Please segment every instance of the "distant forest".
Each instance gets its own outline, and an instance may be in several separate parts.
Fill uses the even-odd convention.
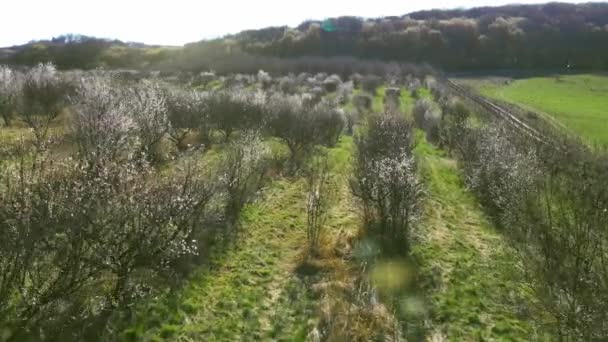
[[[446,70],[521,69],[577,69],[608,70],[608,3],[567,4],[563,3],[550,3],[542,5],[516,5],[476,8],[468,10],[434,10],[411,13],[407,15],[372,19],[353,17],[332,18],[321,21],[307,21],[296,27],[275,27],[246,31],[219,39],[188,44],[178,48],[152,47],[86,37],[34,43],[4,51],[4,60],[13,64],[32,64],[42,61],[52,61],[62,68],[79,68],[86,69],[101,66],[116,68],[176,69],[201,70],[218,67],[217,63],[235,63],[251,58],[270,57],[275,58],[348,56],[363,59],[431,64]]]

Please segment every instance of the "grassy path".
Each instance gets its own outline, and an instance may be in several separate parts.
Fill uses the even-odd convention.
[[[425,142],[421,142],[416,151],[421,161],[421,171],[426,180],[429,194],[421,227],[421,240],[414,249],[414,257],[420,265],[420,277],[425,283],[421,285],[427,294],[430,312],[431,338],[445,337],[454,341],[507,340],[527,341],[540,338],[531,323],[534,317],[534,298],[522,274],[521,261],[516,251],[511,248],[503,237],[489,223],[473,195],[466,190],[453,161]]]
[[[201,271],[190,280],[188,285],[173,303],[160,301],[139,314],[140,320],[136,326],[127,331],[127,335],[138,339],[151,340],[161,339],[180,340],[226,341],[272,339],[281,340],[281,336],[291,340],[306,333],[306,317],[310,314],[312,305],[303,295],[302,286],[291,275],[306,240],[304,228],[305,218],[304,182],[281,179],[273,182],[257,202],[246,207],[242,215],[242,234],[234,248],[212,262],[211,267]]]
[[[306,185],[303,178],[285,179],[274,180],[256,202],[246,207],[242,213],[242,233],[234,248],[223,254],[211,258],[211,265],[195,274],[178,296],[159,300],[138,311],[137,322],[123,334],[125,339],[140,340],[219,341],[304,341],[309,333],[323,318],[319,316],[320,296],[326,293],[322,285],[350,277],[352,272],[345,260],[335,257],[317,261],[311,275],[309,270],[301,270],[306,251],[306,211],[305,207]],[[327,223],[328,249],[334,250],[335,236],[353,235],[359,228],[357,212],[350,201],[347,178],[352,150],[352,139],[344,136],[338,146],[328,150],[334,173],[341,189],[339,197],[330,211]]]

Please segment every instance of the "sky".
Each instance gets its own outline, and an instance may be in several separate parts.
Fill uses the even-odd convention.
[[[489,0],[430,0],[418,1],[396,0],[248,0],[173,0],[169,1],[145,0],[0,0],[0,47],[23,44],[33,40],[47,39],[68,33],[80,34],[104,38],[119,39],[125,41],[164,45],[179,45],[249,29],[286,25],[295,26],[307,19],[319,19],[347,15],[352,15],[366,18],[404,14],[423,9],[469,8],[473,7],[503,5],[515,1]],[[529,0],[524,3],[542,3],[550,0]]]

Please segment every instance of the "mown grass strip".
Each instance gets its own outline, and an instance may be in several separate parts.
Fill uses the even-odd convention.
[[[305,242],[304,223],[305,217],[304,202],[304,184],[302,180],[279,179],[273,182],[259,201],[245,207],[242,213],[241,235],[232,250],[211,261],[211,266],[195,275],[180,295],[172,301],[161,300],[139,313],[140,321],[126,334],[146,339],[165,338],[181,338],[210,341],[231,341],[243,338],[262,339],[279,335],[269,318],[274,315],[276,303],[290,279],[290,275],[301,247]],[[298,320],[298,314],[293,314],[291,322],[281,325],[280,332],[289,336],[297,335],[297,331],[305,331],[306,319]],[[305,303],[301,305],[303,312],[307,309]]]
[[[378,113],[384,112],[384,100],[386,87],[384,85],[377,88],[372,100],[372,108],[373,112]]]
[[[303,177],[291,178],[280,178],[273,181],[256,202],[245,207],[241,216],[241,232],[233,249],[211,256],[210,266],[200,271],[189,280],[188,284],[178,295],[160,299],[138,310],[136,323],[124,332],[123,337],[138,340],[177,339],[215,341],[256,340],[303,341],[316,322],[317,304],[309,287],[313,279],[308,279],[296,270],[304,258],[306,250],[306,185]],[[328,149],[332,163],[332,170],[341,184],[345,184],[347,169],[350,165],[352,138],[344,137],[336,148]],[[352,214],[333,209],[328,224],[328,230],[334,230],[352,221]]]
[[[489,340],[510,340],[525,341],[542,338],[533,322],[539,313],[535,311],[535,299],[522,271],[519,255],[493,227],[485,217],[474,196],[466,190],[456,167],[456,163],[421,138],[416,151],[420,161],[421,172],[428,185],[428,196],[425,213],[421,224],[420,240],[413,251],[413,256],[419,265],[419,275],[430,306],[431,330],[454,341]]]
[[[411,96],[411,92],[406,88],[405,88],[400,91],[402,92],[401,93],[399,99],[400,111],[405,115],[409,116],[412,110],[415,103],[415,99]]]

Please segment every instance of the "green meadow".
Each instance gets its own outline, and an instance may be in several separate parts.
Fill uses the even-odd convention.
[[[512,80],[484,78],[461,80],[462,84],[469,85],[480,91],[483,95],[505,101],[515,103],[525,108],[547,115],[591,143],[608,144],[608,77],[599,75],[583,74],[585,75],[560,75],[548,77],[538,77]]]

